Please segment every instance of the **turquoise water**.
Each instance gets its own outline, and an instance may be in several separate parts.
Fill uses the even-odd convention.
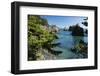
[[[83,55],[78,53],[72,52],[71,49],[73,47],[81,40],[82,40],[87,43],[88,41],[88,40],[87,36],[73,36],[72,37],[71,32],[67,31],[60,31],[57,33],[57,37],[58,35],[59,39],[57,39],[53,42],[55,43],[59,43],[61,44],[53,48],[53,49],[57,51],[61,51],[63,52],[56,57],[59,59],[70,59],[83,58]]]

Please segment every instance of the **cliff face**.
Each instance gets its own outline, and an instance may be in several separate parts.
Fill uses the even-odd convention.
[[[56,25],[52,25],[48,27],[51,32],[54,33],[58,32],[59,30],[59,29]]]
[[[79,27],[80,26],[75,26],[73,30],[72,31],[72,35],[75,36],[84,36],[84,32],[83,28]]]
[[[69,27],[69,31],[72,31],[72,35],[75,36],[84,36],[84,29],[77,24],[73,26],[71,26]]]

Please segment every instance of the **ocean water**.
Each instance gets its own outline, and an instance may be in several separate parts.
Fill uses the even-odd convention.
[[[78,53],[72,52],[71,49],[73,47],[78,43],[79,43],[80,40],[82,40],[87,43],[88,43],[88,39],[87,36],[72,36],[70,31],[60,31],[57,33],[57,37],[58,35],[59,39],[54,40],[54,43],[59,43],[61,44],[53,48],[53,49],[57,51],[61,51],[63,52],[57,55],[57,59],[76,59],[83,58],[83,55]]]

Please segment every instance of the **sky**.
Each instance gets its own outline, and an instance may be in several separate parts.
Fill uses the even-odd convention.
[[[86,27],[81,23],[85,21],[83,19],[87,18],[88,17],[76,16],[55,16],[45,15],[40,17],[47,19],[49,25],[55,25],[60,28],[65,28],[63,27],[70,28],[68,27],[73,25],[78,24],[82,27],[86,29],[88,27]]]

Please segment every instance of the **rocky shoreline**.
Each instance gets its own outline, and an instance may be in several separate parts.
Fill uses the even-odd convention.
[[[51,53],[47,51],[49,50],[43,49],[37,53],[37,59],[35,60],[56,60],[57,58],[55,57],[57,56]]]

